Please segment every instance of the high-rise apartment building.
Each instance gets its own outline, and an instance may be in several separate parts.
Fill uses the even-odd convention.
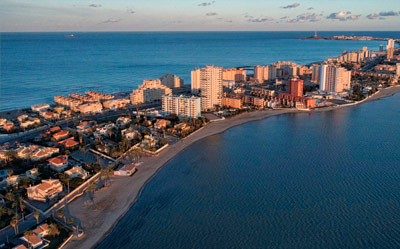
[[[242,68],[232,68],[228,69],[224,69],[222,73],[222,79],[225,81],[229,81],[242,82],[246,81],[246,70]]]
[[[312,77],[311,81],[314,83],[319,83],[320,77],[320,65],[318,64],[313,64],[312,67]]]
[[[397,63],[396,66],[396,75],[399,76],[400,76],[400,63]]]
[[[192,71],[191,72],[191,90],[193,94],[198,94],[200,91],[201,86],[200,85],[200,69],[196,69]]]
[[[322,91],[333,92],[341,92],[346,89],[350,89],[351,75],[351,71],[346,70],[345,68],[336,66],[334,65],[322,64],[320,67],[320,90]]]
[[[192,84],[191,88],[193,93],[196,93],[200,92],[201,98],[201,110],[213,109],[217,105],[221,106],[222,102],[222,67],[206,66],[206,67],[192,71]]]
[[[262,83],[265,81],[269,80],[269,67],[268,65],[264,66],[260,66],[258,65],[254,67],[254,78],[257,82]]]
[[[199,118],[201,115],[201,99],[202,98],[193,96],[191,97],[180,95],[182,96],[164,95],[162,98],[162,112],[168,115],[170,114],[174,114],[181,118],[182,117],[195,118]]]
[[[164,85],[163,84],[162,85],[160,80],[144,80],[142,85],[140,85],[138,89],[133,90],[133,91],[130,95],[131,103],[135,105],[138,104],[148,103],[157,101],[161,101],[161,97],[166,94],[171,94],[172,90]]]
[[[288,82],[287,91],[288,93],[297,97],[302,97],[303,95],[303,80],[295,79],[290,79]]]
[[[394,49],[395,41],[393,39],[389,39],[386,47],[387,51],[387,59],[389,60],[393,59],[394,55]]]
[[[175,88],[179,88],[183,87],[184,84],[183,79],[175,75],[167,74],[164,75],[160,77],[161,84],[165,85],[167,87],[172,89]]]

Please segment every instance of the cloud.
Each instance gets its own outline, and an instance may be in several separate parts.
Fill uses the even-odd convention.
[[[347,15],[346,20],[354,20],[352,21],[358,20],[361,15],[350,15],[352,16],[348,16]]]
[[[245,13],[244,18],[255,18],[247,13]]]
[[[101,24],[114,23],[120,22],[122,19],[117,19],[111,18],[106,20],[102,22],[101,23]]]
[[[296,17],[297,18],[292,19],[288,19],[287,22],[290,23],[303,23],[307,21],[310,22],[316,22],[320,21],[319,16],[318,14],[314,13],[310,13],[306,12],[306,13],[301,14]]]
[[[381,12],[380,11],[379,16],[398,16],[399,14],[399,12],[393,11],[387,11],[383,12]]]
[[[136,12],[135,11],[131,9],[127,9],[127,12],[131,14],[135,14]]]
[[[207,15],[205,16],[215,16],[218,14],[214,12],[210,12],[205,14]]]
[[[90,4],[89,7],[97,8],[98,7],[102,7],[102,5],[98,4]]]
[[[294,3],[293,4],[282,7],[282,8],[287,9],[295,8],[301,5],[299,4],[301,3],[296,3],[298,2]]]
[[[210,2],[205,2],[198,4],[198,6],[203,7],[209,6],[213,4],[214,3],[216,2],[214,1]]]
[[[332,13],[328,16],[325,18],[330,19],[339,20],[343,21],[347,20],[349,14],[350,16],[351,12],[349,11],[339,11],[341,12]]]
[[[284,16],[280,18],[281,20],[288,19],[290,17],[286,16]]]
[[[268,17],[264,17],[262,18],[254,18],[246,20],[249,22],[257,23],[261,23],[266,22],[273,21],[273,18]]]
[[[309,8],[306,9],[308,10],[313,10],[314,8],[313,7],[309,7]]]
[[[368,15],[367,14],[366,18],[373,20],[378,18],[379,16],[379,15],[375,13],[372,13]]]

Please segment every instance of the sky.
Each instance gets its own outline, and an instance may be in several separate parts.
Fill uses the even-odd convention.
[[[294,1],[278,0],[145,0],[138,1],[118,0],[102,0],[98,1],[78,0],[0,0],[0,32],[72,31],[259,31],[297,31],[310,30],[321,31],[325,30],[340,31],[352,30],[373,31],[377,30],[398,31],[400,26],[400,0],[298,0]]]

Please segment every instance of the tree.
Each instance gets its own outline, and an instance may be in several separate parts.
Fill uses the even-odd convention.
[[[74,221],[74,220],[72,217],[68,218],[67,223],[67,224],[72,225]]]
[[[15,235],[19,234],[18,233],[18,220],[19,222],[18,217],[18,215],[16,215],[11,219],[10,224],[14,229]]]
[[[49,230],[48,235],[54,237],[59,235],[60,233],[60,232],[56,224],[52,223],[49,226]]]
[[[20,201],[18,201],[20,210],[22,214],[23,220],[25,220],[24,211],[25,205],[24,207],[23,200],[22,198],[17,199]]]
[[[34,217],[36,220],[37,226],[39,222],[40,213],[37,209],[34,213]]]
[[[58,209],[56,213],[58,218],[62,219],[64,216],[64,210],[63,209],[59,209],[59,211]]]

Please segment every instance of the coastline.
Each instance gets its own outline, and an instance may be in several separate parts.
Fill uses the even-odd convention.
[[[137,172],[131,177],[122,178],[112,177],[112,185],[97,192],[94,199],[94,205],[85,205],[86,198],[80,198],[75,200],[67,207],[72,215],[80,221],[85,231],[85,235],[82,239],[74,240],[67,244],[65,248],[92,248],[102,241],[118,222],[134,204],[140,196],[142,191],[145,186],[160,169],[168,162],[192,144],[204,138],[221,133],[233,127],[249,122],[266,119],[266,118],[283,114],[294,113],[308,113],[329,111],[357,105],[370,101],[392,96],[400,91],[400,86],[396,86],[383,89],[364,100],[356,103],[333,107],[329,107],[308,111],[302,111],[294,109],[286,109],[259,111],[244,113],[228,119],[221,121],[209,123],[203,128],[162,151],[158,156],[154,156],[150,158],[146,158]]]

